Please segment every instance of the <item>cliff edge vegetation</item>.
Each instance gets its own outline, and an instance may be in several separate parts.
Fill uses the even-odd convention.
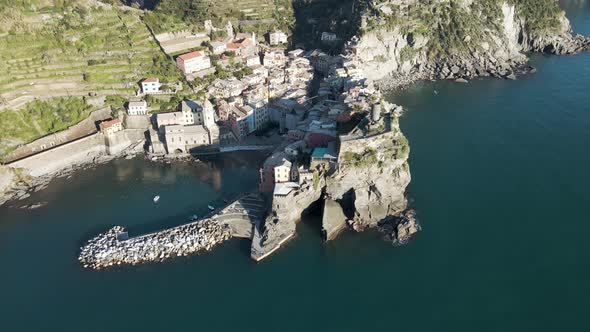
[[[490,75],[514,79],[527,62],[526,52],[533,51],[557,54],[569,54],[588,49],[590,42],[587,38],[573,33],[569,22],[555,0],[453,0],[431,1],[402,0],[362,1],[360,25],[357,35],[348,46],[362,64],[367,78],[382,79],[390,75],[411,75],[416,78],[437,79],[451,79]]]

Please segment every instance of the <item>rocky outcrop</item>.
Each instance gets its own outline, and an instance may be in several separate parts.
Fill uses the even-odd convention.
[[[340,231],[348,226],[357,231],[373,228],[403,212],[407,207],[407,200],[405,196],[405,190],[411,179],[408,162],[409,150],[408,142],[399,129],[397,114],[402,112],[398,106],[395,112],[391,112],[395,106],[384,103],[387,114],[380,120],[366,118],[348,135],[340,136],[340,149],[337,168],[327,172],[314,169],[314,178],[303,182],[299,190],[294,190],[286,196],[273,196],[272,206],[264,224],[257,228],[253,240],[251,257],[258,262],[274,251],[295,234],[297,223],[306,209],[319,200],[324,200],[324,213],[322,223],[323,236],[325,240],[334,239]],[[408,238],[420,227],[416,227],[399,232]],[[347,215],[344,211],[350,211],[351,215]]]
[[[393,244],[400,245],[407,243],[411,238],[411,237],[422,229],[416,219],[416,215],[415,210],[409,209],[396,216],[387,219],[380,223],[380,231],[385,235],[386,239],[392,241]]]
[[[339,202],[331,199],[326,199],[324,202],[324,207],[322,221],[322,226],[323,238],[327,241],[335,239],[340,232],[347,227],[347,218],[344,213],[342,207]]]
[[[325,185],[325,178],[317,172],[313,180],[302,183],[300,189],[292,191],[287,196],[273,196],[272,203],[270,211],[262,225],[257,226],[251,249],[251,256],[254,260],[258,261],[267,256],[279,247],[284,242],[296,234],[296,223],[301,220],[302,214],[313,204],[321,199]]]
[[[326,196],[345,205],[351,205],[354,211],[354,217],[352,221],[352,228],[358,231],[377,226],[379,222],[406,209],[407,203],[405,196],[405,190],[411,180],[408,162],[409,150],[408,142],[399,130],[393,130],[367,137],[351,140],[342,139],[339,156],[339,170],[327,179]],[[398,128],[396,123],[393,129]]]
[[[524,52],[534,51],[555,54],[571,54],[590,49],[590,39],[573,33],[569,22],[563,13],[558,15],[556,26],[544,32],[532,32],[528,27],[526,18],[519,15],[516,5],[505,2],[499,2],[496,24],[493,19],[486,20],[475,1],[455,1],[463,5],[457,9],[453,9],[450,15],[460,16],[457,20],[449,22],[448,31],[440,31],[440,35],[432,34],[425,34],[419,29],[430,22],[407,23],[416,20],[406,16],[397,19],[403,23],[388,25],[387,21],[393,14],[386,14],[381,9],[380,17],[368,14],[363,18],[363,34],[359,37],[355,37],[346,45],[348,56],[358,61],[365,77],[377,81],[389,87],[395,88],[422,79],[444,79],[471,78],[479,76],[489,76],[512,79],[519,74],[530,72],[532,68],[526,65],[528,59]],[[414,6],[438,6],[436,13],[444,13],[444,1],[436,4],[418,4]],[[441,27],[445,24],[439,22],[431,28]],[[373,22],[372,27],[367,27],[367,21]]]

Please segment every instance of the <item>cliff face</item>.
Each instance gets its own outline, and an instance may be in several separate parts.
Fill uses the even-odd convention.
[[[373,227],[388,217],[395,215],[407,208],[407,202],[405,195],[405,190],[411,179],[408,162],[409,147],[404,136],[399,131],[385,133],[371,137],[342,142],[339,157],[339,170],[327,179],[326,196],[341,203],[346,210],[353,208],[352,224],[355,230],[362,230],[369,227]]]
[[[422,79],[440,79],[469,78],[477,76],[491,76],[512,78],[528,59],[523,52],[534,51],[558,54],[571,54],[590,48],[590,41],[585,37],[573,34],[568,20],[554,2],[548,5],[551,9],[530,12],[522,0],[495,1],[491,0],[460,0],[440,1],[428,4],[410,0],[383,1],[374,6],[364,14],[362,21],[362,34],[349,42],[347,49],[360,63],[366,77],[375,80],[408,75]],[[554,0],[541,0],[538,5],[549,2]]]
[[[269,213],[265,219],[263,225],[258,225],[252,241],[251,256],[254,260],[261,260],[279,247],[285,241],[296,234],[296,223],[300,220],[303,213],[313,204],[321,199],[325,186],[325,178],[317,172],[313,180],[305,182],[302,184],[299,190],[293,191],[287,196],[274,196],[272,200],[272,206]]]

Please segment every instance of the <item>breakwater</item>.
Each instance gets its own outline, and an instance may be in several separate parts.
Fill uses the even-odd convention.
[[[202,251],[209,251],[217,245],[231,238],[231,231],[228,225],[209,220],[204,220],[200,222],[184,225],[160,232],[129,239],[127,233],[123,227],[117,226],[88,241],[82,249],[78,259],[85,268],[99,269],[122,264],[135,265],[143,263],[162,261],[172,257],[186,256]]]
[[[131,238],[125,228],[121,226],[116,226],[90,240],[82,247],[78,259],[85,268],[100,269],[118,265],[135,265],[152,262],[160,262],[170,258],[190,255],[205,251],[209,251],[219,244],[233,237],[242,238],[251,238],[254,225],[259,222],[265,212],[264,199],[258,194],[245,194],[218,211],[214,211],[203,219],[187,224],[153,233]]]

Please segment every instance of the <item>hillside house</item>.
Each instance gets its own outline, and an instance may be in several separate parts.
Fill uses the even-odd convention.
[[[148,111],[148,105],[146,101],[144,100],[140,100],[138,101],[129,101],[127,109],[127,114],[131,116],[143,115],[147,115]]]
[[[157,78],[148,78],[141,81],[141,85],[143,94],[147,94],[160,93],[160,89],[161,85],[159,79]]]
[[[217,55],[221,54],[225,52],[227,48],[226,47],[226,43],[217,41],[215,41],[211,43],[211,49],[212,53]]]
[[[204,52],[195,51],[178,56],[176,60],[178,68],[185,74],[189,74],[210,68],[211,68],[211,62],[209,57]]]
[[[287,43],[288,39],[288,37],[284,32],[280,31],[269,32],[269,42],[271,46],[279,45]]]

